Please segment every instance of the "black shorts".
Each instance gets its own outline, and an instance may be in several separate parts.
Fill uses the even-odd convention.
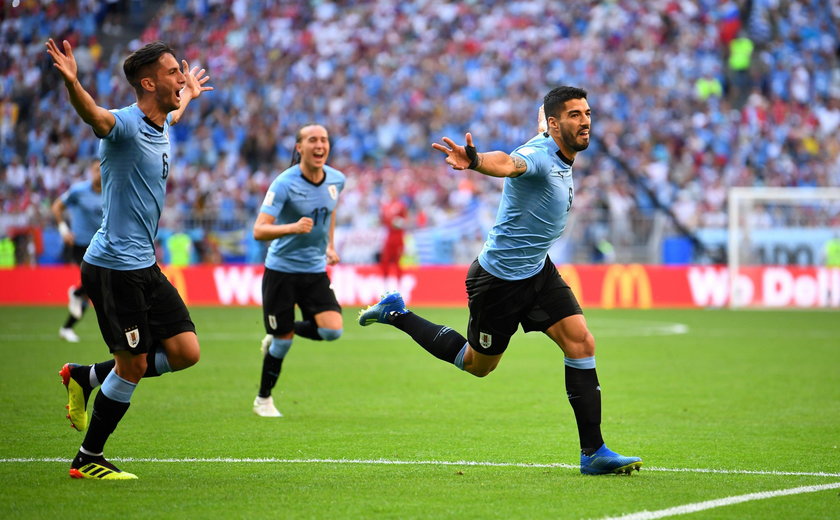
[[[85,258],[85,251],[87,251],[87,246],[81,246],[77,244],[73,244],[72,246],[66,246],[70,251],[70,258],[72,258],[74,264],[78,265],[82,265],[82,262]]]
[[[82,283],[95,309],[101,333],[111,352],[126,351],[136,354],[147,353],[154,342],[169,338],[183,332],[195,332],[195,326],[191,320],[188,310],[179,293],[163,274],[157,264],[143,269],[123,271],[104,268],[83,262],[81,266]]]
[[[330,280],[326,273],[286,273],[266,268],[263,275],[262,286],[264,325],[267,333],[273,335],[283,335],[293,331],[295,315],[294,310],[295,304],[300,308],[305,320],[311,319],[313,315],[326,311],[334,311],[341,312],[341,308],[330,286]]]
[[[468,326],[468,342],[479,354],[498,355],[505,351],[512,336],[520,323],[525,332],[536,331],[543,332],[559,321],[569,316],[582,314],[581,308],[570,288],[562,279],[553,263],[547,258],[544,268],[533,277],[521,280],[509,281],[498,278],[487,272],[476,259],[468,270],[466,284],[470,314]]]

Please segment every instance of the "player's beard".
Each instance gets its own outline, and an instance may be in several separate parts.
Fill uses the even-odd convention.
[[[578,134],[576,133],[574,134],[563,129],[561,129],[561,136],[566,145],[570,148],[576,152],[582,151],[588,148],[589,144],[589,140],[581,142],[578,141]],[[591,137],[591,131],[590,134]]]

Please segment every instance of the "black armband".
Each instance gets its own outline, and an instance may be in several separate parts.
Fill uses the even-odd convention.
[[[468,158],[471,161],[467,169],[475,169],[478,164],[478,154],[475,146],[465,145],[465,151]]]

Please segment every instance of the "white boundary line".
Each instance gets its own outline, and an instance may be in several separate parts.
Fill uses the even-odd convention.
[[[172,463],[262,463],[285,464],[346,464],[369,465],[409,465],[452,466],[505,467],[579,469],[579,465],[560,463],[531,463],[472,461],[418,460],[362,459],[332,459],[328,458],[294,459],[270,458],[149,458],[115,457],[109,459],[113,461],[125,462]],[[840,477],[840,473],[783,471],[745,470],[712,469],[702,468],[668,468],[643,466],[644,471],[663,472],[698,473],[789,476]],[[31,458],[0,458],[0,463],[55,462],[69,463],[73,459],[56,457]]]
[[[614,517],[606,517],[601,520],[650,520],[696,512],[750,501],[767,499],[782,496],[816,492],[840,488],[840,482],[828,484],[798,487],[773,491],[759,492],[682,505],[656,511],[645,511]]]

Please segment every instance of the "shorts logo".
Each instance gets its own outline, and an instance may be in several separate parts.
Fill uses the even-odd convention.
[[[276,330],[277,326],[277,322],[276,317],[275,315],[268,315],[268,319],[269,325],[272,330]]]
[[[492,335],[489,334],[484,332],[480,332],[479,339],[481,348],[487,349],[491,347],[492,342]]]
[[[338,191],[336,186],[334,185],[329,185],[328,187],[328,191],[330,196],[333,200],[337,200],[338,195]]]
[[[125,331],[125,335],[127,340],[128,348],[133,349],[139,345],[140,339],[138,326],[133,328]]]

